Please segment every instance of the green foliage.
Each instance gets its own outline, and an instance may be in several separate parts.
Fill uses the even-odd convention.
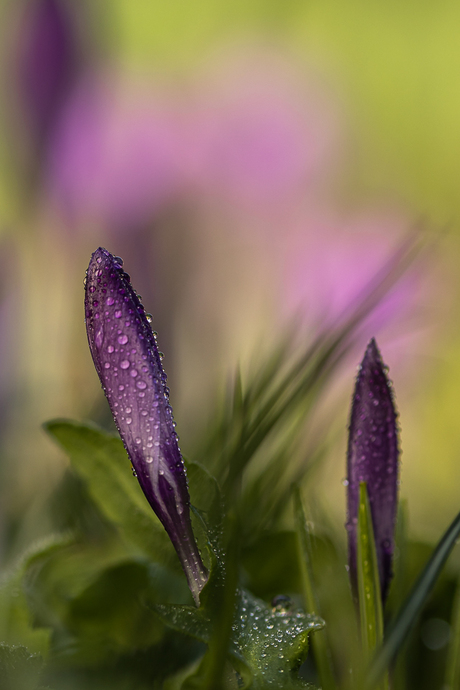
[[[133,479],[130,470],[130,462],[119,437],[105,433],[93,425],[74,422],[66,420],[52,420],[45,425],[46,430],[68,454],[74,469],[86,482],[91,497],[107,519],[116,525],[128,542],[134,544],[153,559],[157,559],[172,548],[161,524],[144,497],[137,481]]]
[[[41,656],[37,654],[31,654],[29,650],[23,646],[9,646],[5,644],[0,644],[0,687],[4,690],[40,690],[38,686],[40,674],[43,665],[43,661]]]
[[[237,605],[234,613],[230,645],[228,654],[232,665],[244,681],[244,687],[250,687],[256,690],[262,690],[270,685],[279,688],[309,687],[297,677],[296,672],[307,656],[309,635],[324,627],[324,621],[317,616],[304,613],[300,610],[280,607],[271,607],[242,589],[237,595]],[[158,605],[154,609],[159,617],[173,629],[183,632],[209,644],[213,632],[212,617],[204,608],[170,606]]]
[[[363,654],[363,659],[367,665],[371,656],[383,641],[383,617],[381,595],[381,588],[379,576],[372,518],[366,483],[361,481],[358,511],[357,536],[357,560],[358,596],[361,627],[361,635]],[[388,677],[385,675],[382,685],[383,690],[388,690]]]
[[[404,602],[396,618],[392,623],[385,637],[385,641],[375,658],[368,677],[368,687],[373,688],[401,648],[409,632],[414,625],[435,584],[460,533],[460,513],[448,528],[436,547],[432,555],[410,593]]]
[[[297,529],[297,542],[302,581],[302,588],[307,609],[311,614],[320,615],[319,606],[313,570],[313,556],[311,538],[311,534],[306,520],[299,489],[294,487],[294,506]],[[316,663],[321,684],[323,690],[334,690],[336,684],[332,667],[332,656],[326,635],[326,630],[322,635],[314,636],[312,644]]]

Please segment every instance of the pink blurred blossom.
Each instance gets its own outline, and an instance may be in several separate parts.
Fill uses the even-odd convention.
[[[326,326],[332,325],[348,310],[359,303],[366,294],[378,275],[394,255],[410,226],[404,214],[372,209],[359,212],[349,217],[328,211],[318,212],[304,219],[303,228],[292,234],[286,241],[282,250],[284,256],[282,273],[281,308],[286,316],[296,315],[312,324]],[[423,278],[423,266],[419,265],[412,268],[395,283],[365,322],[370,337],[388,326],[405,321],[408,330],[413,324],[427,288],[427,282]]]
[[[233,53],[213,66],[213,73],[205,72],[194,96],[195,103],[188,118],[189,143],[187,153],[189,173],[205,193],[218,194],[232,203],[268,211],[274,204],[287,203],[306,190],[337,155],[338,143],[339,117],[326,94],[326,89],[304,74],[299,74],[292,63],[270,51],[253,49]]]
[[[161,97],[151,97],[135,89],[117,89],[113,83],[103,83],[102,78],[93,77],[82,82],[68,103],[54,138],[49,164],[49,177],[52,195],[71,217],[89,217],[119,228],[129,229],[144,221],[179,191],[181,184],[180,162],[181,154],[175,116],[170,107]]]

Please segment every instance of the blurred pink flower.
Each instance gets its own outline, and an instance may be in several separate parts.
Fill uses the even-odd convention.
[[[350,218],[335,216],[331,211],[312,215],[304,221],[303,232],[295,233],[287,240],[283,249],[284,261],[282,272],[282,305],[285,315],[296,315],[312,324],[326,326],[332,325],[348,309],[358,304],[387,262],[391,259],[410,227],[403,215],[374,211],[362,212]],[[422,279],[422,266],[410,270],[397,281],[366,320],[366,328],[371,336],[377,333],[385,326],[407,319],[412,324],[426,284]]]
[[[299,75],[292,64],[271,52],[252,49],[248,51],[234,52],[225,62],[217,61],[213,74],[206,74],[195,100],[195,106],[188,117],[189,143],[187,164],[189,175],[208,193],[219,195],[231,202],[256,207],[263,211],[272,208],[274,204],[289,203],[295,195],[304,192],[337,153],[338,115],[325,95],[325,90],[318,84],[313,84],[305,74]]]
[[[179,94],[165,96],[146,83],[127,88],[121,81],[116,88],[113,79],[96,78],[86,79],[69,100],[53,141],[49,167],[49,176],[54,198],[73,215],[103,219],[107,224],[131,228],[147,219],[165,204],[185,193],[204,203],[211,198],[243,210],[271,212],[275,205],[287,207],[315,182],[337,153],[337,115],[320,85],[305,87],[305,76],[297,74],[292,64],[268,52],[252,50],[248,53],[232,54],[228,61],[213,61],[213,73],[194,77]]]
[[[170,107],[159,98],[149,98],[135,89],[117,90],[113,84],[102,84],[102,78],[93,77],[82,82],[68,103],[54,139],[49,164],[49,178],[52,195],[71,217],[96,219],[116,228],[130,229],[144,221],[172,196],[181,187],[180,160],[180,147],[175,117]]]

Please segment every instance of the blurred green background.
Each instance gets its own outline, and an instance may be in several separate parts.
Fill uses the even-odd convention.
[[[340,531],[344,519],[345,432],[354,374],[368,338],[376,334],[395,386],[402,430],[401,494],[409,499],[411,535],[435,540],[460,507],[460,406],[458,236],[460,161],[460,8],[457,2],[308,1],[123,0],[3,2],[0,17],[1,98],[0,173],[0,416],[2,557],[7,562],[34,538],[48,532],[46,502],[68,464],[51,445],[39,425],[55,416],[93,419],[108,426],[108,412],[87,348],[83,316],[83,277],[92,251],[101,245],[122,256],[158,332],[183,449],[187,454],[212,414],[216,396],[238,361],[246,367],[269,351],[294,318],[304,343],[355,297],[412,227],[423,227],[429,245],[374,318],[367,323],[338,380],[318,408],[318,428],[330,424],[336,433],[321,475],[321,493]]]

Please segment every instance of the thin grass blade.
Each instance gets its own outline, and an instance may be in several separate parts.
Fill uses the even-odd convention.
[[[383,643],[383,617],[381,597],[381,591],[372,518],[366,483],[360,482],[360,498],[358,510],[357,539],[357,561],[358,593],[361,628],[361,637],[363,649],[363,657],[366,665],[376,649]],[[388,690],[388,678],[385,674],[379,687],[383,690]]]
[[[383,675],[390,664],[400,650],[406,638],[422,609],[460,533],[460,512],[444,534],[402,607],[394,622],[390,625],[385,642],[377,654],[372,663],[367,679],[367,688],[372,688]]]
[[[312,569],[312,554],[310,534],[307,523],[300,493],[298,486],[294,486],[293,494],[297,539],[302,581],[303,592],[308,613],[321,616],[316,594]],[[311,643],[321,685],[322,690],[335,690],[337,686],[333,672],[331,654],[327,639],[327,631],[323,630],[318,634],[312,636]]]
[[[460,687],[460,580],[458,583],[453,607],[451,625],[452,632],[451,639],[449,646],[446,666],[445,683],[442,690],[455,690]]]

